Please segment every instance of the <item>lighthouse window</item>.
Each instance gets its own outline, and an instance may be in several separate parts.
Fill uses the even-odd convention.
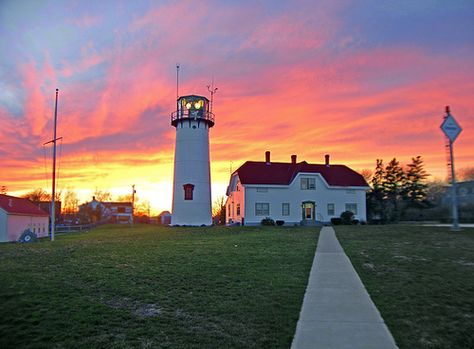
[[[194,185],[190,184],[185,184],[184,186],[183,184],[184,192],[184,200],[193,200],[193,195]]]

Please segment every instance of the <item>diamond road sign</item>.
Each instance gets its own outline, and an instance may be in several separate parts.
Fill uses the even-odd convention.
[[[462,130],[462,129],[451,114],[448,114],[441,125],[441,129],[445,134],[451,142],[454,142],[455,140]]]

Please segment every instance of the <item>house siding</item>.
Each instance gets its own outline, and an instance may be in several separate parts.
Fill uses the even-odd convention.
[[[8,241],[7,228],[7,216],[6,212],[2,209],[0,207],[0,242],[6,242]]]
[[[357,204],[357,213],[354,218],[364,221],[366,220],[366,187],[330,187],[319,173],[299,173],[289,185],[250,185],[240,186],[243,190],[240,192],[231,191],[229,197],[233,204],[234,211],[237,203],[241,203],[241,211],[245,220],[245,225],[258,225],[264,217],[255,215],[255,203],[269,203],[269,217],[275,220],[281,220],[285,221],[285,225],[290,225],[299,224],[302,219],[302,202],[309,201],[315,202],[316,206],[315,215],[315,220],[322,222],[329,222],[332,217],[338,217],[345,209],[347,203],[353,203]],[[315,182],[315,189],[301,189],[301,178],[313,178]],[[282,203],[290,203],[290,215],[282,215]],[[334,204],[334,215],[328,217],[327,206],[328,202]],[[259,191],[258,188],[268,188],[266,192]]]
[[[226,223],[230,224],[235,223],[245,224],[246,208],[245,196],[246,188],[241,184],[240,180],[237,176],[232,184],[231,190],[232,190],[226,201]],[[240,204],[240,215],[237,215],[237,204]]]
[[[35,229],[35,234],[39,237],[43,237],[48,236],[49,221],[49,217],[36,216],[32,216],[9,214],[7,220],[8,241],[18,241],[22,233],[27,229],[33,231],[33,227],[41,227],[40,230]],[[43,232],[43,226],[45,227]]]

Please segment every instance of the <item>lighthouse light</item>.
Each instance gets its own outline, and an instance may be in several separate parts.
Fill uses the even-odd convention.
[[[201,107],[201,103],[200,102],[202,101],[198,101],[196,102],[195,102],[194,106],[196,109],[200,109]]]
[[[192,105],[189,101],[186,105],[186,108],[189,109],[190,109]]]

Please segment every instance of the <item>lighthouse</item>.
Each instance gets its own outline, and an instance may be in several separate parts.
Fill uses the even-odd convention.
[[[174,166],[173,199],[171,225],[207,226],[212,224],[211,205],[209,140],[209,129],[214,126],[214,115],[209,109],[210,104],[207,98],[196,95],[180,96],[177,100],[177,109],[171,115],[171,124],[176,130]]]

